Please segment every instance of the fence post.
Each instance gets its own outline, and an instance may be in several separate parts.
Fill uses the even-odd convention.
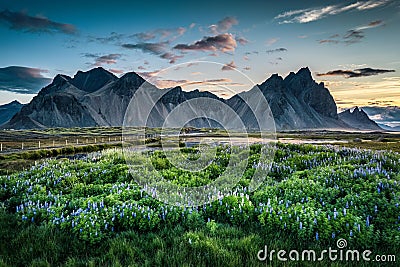
[[[78,139],[76,139],[76,144],[79,144]]]
[[[0,150],[3,151],[3,145],[2,142],[0,146],[2,148]]]
[[[39,140],[38,142],[38,148],[40,149],[41,148],[41,144]]]
[[[23,151],[24,147],[24,143],[21,143],[21,148]]]
[[[94,143],[97,143],[96,138],[94,139]]]
[[[55,141],[53,139],[53,148],[55,145]]]
[[[68,140],[66,138],[65,143],[66,147],[68,144]]]

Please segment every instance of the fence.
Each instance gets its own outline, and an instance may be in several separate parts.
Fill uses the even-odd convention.
[[[19,141],[21,140],[1,141],[0,139],[0,153],[9,153],[22,151],[27,150],[49,149],[56,148],[62,148],[72,146],[80,146],[102,144],[108,144],[119,143],[127,140],[127,138],[131,139],[148,138],[152,138],[158,136],[151,134],[145,135],[134,135],[126,137],[117,136],[95,137],[87,137],[69,138],[47,139],[33,140],[29,140]]]

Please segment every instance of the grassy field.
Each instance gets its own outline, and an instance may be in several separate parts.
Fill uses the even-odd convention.
[[[145,134],[142,128],[126,130],[122,136],[123,129],[120,127],[96,127],[94,128],[58,128],[39,130],[20,130],[18,131],[0,130],[0,142],[3,147],[3,151],[0,151],[0,174],[6,174],[27,169],[36,162],[41,159],[73,154],[97,151],[107,148],[121,146],[122,139],[129,138]],[[277,140],[284,143],[291,142],[295,143],[324,144],[332,144],[352,148],[379,150],[389,150],[395,152],[400,152],[400,133],[364,132],[320,131],[288,131],[286,132],[278,132],[276,135]],[[206,136],[212,138],[228,138],[226,131],[215,129],[211,130],[207,129],[198,129],[190,128],[183,131],[191,133],[193,138],[196,138],[196,133],[203,137]],[[161,129],[146,129],[146,142],[149,146],[158,147],[162,146],[158,137],[161,133]],[[249,138],[256,138],[260,136],[259,133],[250,133]]]
[[[348,249],[369,250],[373,252],[371,258],[377,255],[394,255],[400,261],[400,155],[394,152],[347,148],[328,145],[286,144],[279,143],[271,169],[260,188],[253,192],[248,189],[253,174],[259,167],[261,145],[252,145],[248,164],[240,181],[232,190],[217,199],[196,208],[168,205],[155,199],[136,182],[146,175],[156,179],[160,176],[177,186],[194,187],[209,184],[224,172],[231,156],[229,147],[218,147],[216,158],[207,168],[198,172],[184,171],[171,165],[164,152],[138,152],[132,156],[135,162],[150,160],[154,169],[139,168],[131,175],[119,148],[107,150],[80,160],[45,160],[26,170],[9,175],[0,176],[0,197],[2,205],[0,212],[0,228],[2,240],[0,247],[0,264],[6,266],[267,266],[295,265],[306,266],[355,266],[382,266],[375,262],[322,261],[281,262],[276,258],[262,262],[257,259],[257,253],[267,245],[269,250],[310,250],[321,251],[330,247],[336,248],[338,239],[346,239]],[[180,150],[189,157],[197,158],[198,148]],[[385,262],[385,266],[399,266],[394,262]]]

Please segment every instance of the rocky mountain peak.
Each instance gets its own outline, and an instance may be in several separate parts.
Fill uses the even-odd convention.
[[[356,106],[352,112],[350,108],[344,111],[339,114],[339,118],[345,122],[349,125],[355,127],[355,128],[371,130],[382,130],[375,122],[371,120],[365,112],[357,106]]]
[[[109,83],[118,79],[117,77],[103,68],[102,67],[98,67],[85,72],[81,71],[78,71],[71,81],[72,84],[79,89],[84,91],[87,92],[93,92],[99,89],[105,85]]]
[[[311,72],[309,68],[308,67],[304,67],[300,69],[296,74],[298,76],[300,76],[306,79],[310,79],[312,80]]]
[[[54,78],[52,82],[53,85],[57,85],[62,84],[71,80],[71,77],[70,77],[66,75],[61,74],[57,74]]]
[[[259,86],[260,89],[265,91],[266,90],[277,90],[282,87],[283,78],[277,74],[272,74],[268,79],[261,84]]]
[[[123,75],[123,76],[118,79],[112,87],[114,92],[122,96],[122,95],[130,97],[134,94],[133,93],[146,81],[140,76],[134,72],[130,72]]]
[[[143,82],[144,84],[145,80],[135,72],[129,72],[125,74],[119,79],[119,82],[121,82],[127,85],[129,85],[140,86]]]
[[[18,106],[22,105],[19,101],[15,100],[13,100],[13,101],[5,105],[15,106]]]

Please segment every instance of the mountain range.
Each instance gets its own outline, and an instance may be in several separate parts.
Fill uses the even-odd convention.
[[[384,107],[378,106],[367,106],[361,108],[367,113],[370,118],[377,122],[380,127],[387,130],[396,131],[400,131],[400,107],[396,106],[388,106]]]
[[[86,72],[79,71],[72,77],[59,74],[53,79],[52,83],[42,89],[29,103],[25,105],[7,122],[0,128],[13,129],[20,129],[60,127],[122,126],[125,112],[135,92],[146,81],[134,72],[127,73],[119,78],[99,66]],[[368,118],[364,111],[358,109],[352,112],[348,111],[338,114],[336,104],[328,89],[321,83],[316,83],[313,79],[310,71],[307,67],[301,69],[296,73],[292,72],[285,78],[275,74],[262,83],[258,87],[267,100],[273,115],[277,130],[322,129],[339,129],[382,130],[377,124]],[[197,90],[186,92],[180,87],[161,89],[167,91],[154,107],[151,114],[150,126],[161,127],[168,113],[180,104],[187,100],[205,97],[224,103],[233,109],[240,117],[247,128],[256,128],[254,116],[244,100],[252,97],[258,89],[254,88],[236,95],[228,99],[221,98],[209,92],[204,92]],[[198,119],[192,122],[190,126],[201,127],[206,127],[210,125],[207,120]],[[160,95],[161,90],[152,85],[148,90],[150,95]]]
[[[358,129],[369,130],[376,130],[378,131],[383,129],[375,122],[371,120],[368,116],[366,112],[358,107],[355,107],[353,111],[350,110],[352,109],[348,109],[340,113],[339,114],[339,118],[347,124],[352,126],[353,127]]]

